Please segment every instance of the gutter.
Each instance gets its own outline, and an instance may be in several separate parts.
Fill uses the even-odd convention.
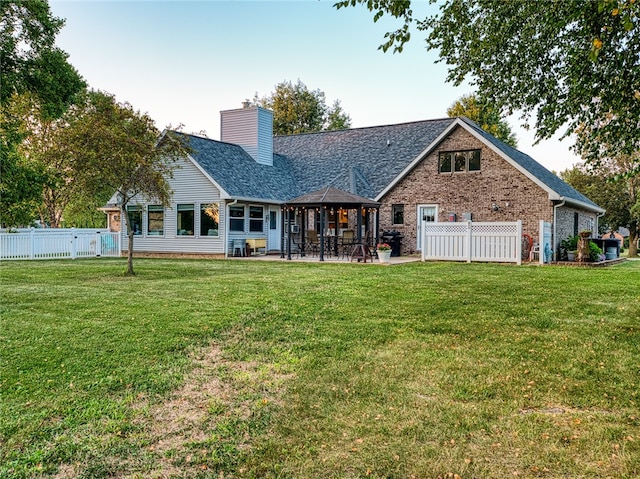
[[[597,215],[596,219],[595,232],[599,237],[599,219],[604,216],[604,214],[607,212],[605,211],[602,213]]]
[[[229,203],[226,203],[225,222],[225,238],[224,249],[225,259],[229,258],[228,257],[228,251],[229,247],[228,234],[230,226],[230,219],[229,215],[230,207],[237,204],[239,200],[236,199]]]

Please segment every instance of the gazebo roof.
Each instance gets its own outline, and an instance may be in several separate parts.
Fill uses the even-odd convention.
[[[360,207],[375,208],[380,207],[381,203],[372,200],[358,195],[347,192],[331,186],[328,186],[322,189],[297,197],[285,203],[290,206],[308,206],[312,207],[321,206],[337,206],[345,208],[356,208]]]

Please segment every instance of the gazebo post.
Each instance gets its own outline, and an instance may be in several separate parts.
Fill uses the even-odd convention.
[[[325,214],[325,210],[321,204],[320,209],[320,252],[319,259],[320,261],[324,261],[324,226]]]
[[[281,244],[281,249],[280,247],[281,254],[281,258],[282,260],[285,256],[284,249],[284,235],[285,221],[287,208],[286,204],[281,207],[281,238],[280,236]]]
[[[379,208],[378,206],[375,210],[375,227],[376,231],[375,236],[375,247],[376,245],[376,248],[380,241],[379,240],[379,230],[380,232],[379,223]]]
[[[305,246],[306,236],[305,238],[306,228],[306,221],[307,211],[303,206],[302,210],[301,221],[301,235],[300,246],[302,246],[301,255],[302,257],[306,257]]]
[[[292,211],[289,207],[287,210],[287,233],[286,231],[287,237],[287,260],[291,260],[291,229],[291,217]]]

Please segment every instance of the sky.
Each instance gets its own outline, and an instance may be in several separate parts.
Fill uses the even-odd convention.
[[[302,82],[310,89],[324,91],[328,106],[338,99],[344,111],[350,115],[352,128],[374,126],[446,117],[446,109],[463,95],[474,92],[469,83],[456,87],[446,82],[447,66],[438,62],[438,52],[425,49],[424,33],[413,31],[412,38],[400,55],[378,50],[387,31],[395,30],[400,24],[386,16],[374,24],[371,13],[362,6],[337,10],[333,5],[336,0],[188,1],[167,0],[125,1],[97,0],[50,0],[52,15],[65,19],[66,23],[57,38],[56,44],[69,55],[69,61],[93,88],[114,94],[119,101],[129,102],[136,109],[149,114],[159,129],[184,125],[184,132],[205,132],[212,139],[220,139],[220,111],[239,108],[243,100],[269,95],[281,81]],[[580,160],[570,150],[571,140],[547,140],[534,147],[534,132],[522,129],[517,114],[507,119],[518,138],[518,148],[552,171],[563,171]],[[436,7],[425,1],[413,3],[414,14],[424,17]]]

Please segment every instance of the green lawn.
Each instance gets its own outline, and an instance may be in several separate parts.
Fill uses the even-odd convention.
[[[244,261],[135,259],[136,278],[124,277],[124,260],[0,262],[0,477],[122,477],[465,478],[635,478],[640,477],[640,261],[630,261],[614,267],[594,269],[476,264],[416,263],[395,266]]]

